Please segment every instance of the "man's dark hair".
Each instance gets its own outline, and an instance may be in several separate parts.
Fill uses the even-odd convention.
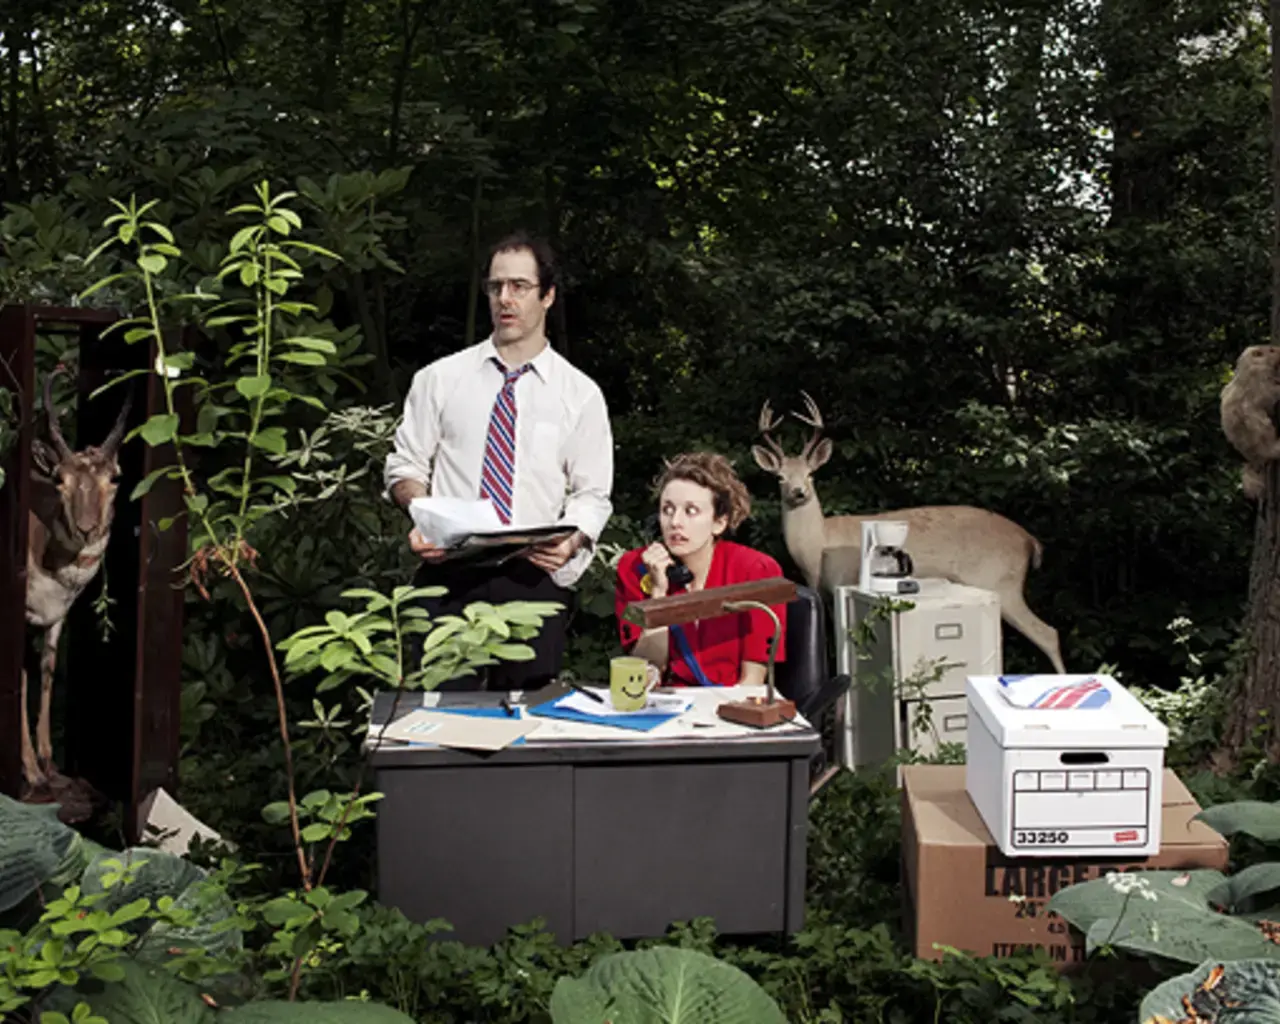
[[[550,288],[559,284],[559,271],[556,256],[550,245],[544,240],[524,231],[517,231],[504,237],[491,248],[485,266],[485,274],[492,263],[493,257],[499,253],[527,249],[533,254],[538,268],[540,296],[545,296]]]

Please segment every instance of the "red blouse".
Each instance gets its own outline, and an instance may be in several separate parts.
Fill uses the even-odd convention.
[[[768,663],[768,644],[774,632],[773,622],[761,609],[684,624],[681,628],[705,676],[714,685],[729,686],[738,684],[743,661]],[[717,541],[714,550],[705,588],[783,576],[776,559],[749,547],[728,541]],[[615,602],[620,638],[624,650],[630,651],[642,633],[641,627],[622,619],[627,604],[648,598],[645,588],[647,569],[641,560],[644,548],[625,553],[618,563]],[[695,673],[681,655],[673,630],[669,634],[667,681],[669,685],[698,685]],[[774,605],[773,609],[781,624],[776,661],[781,662],[785,659],[786,605]],[[668,593],[684,593],[680,587]]]

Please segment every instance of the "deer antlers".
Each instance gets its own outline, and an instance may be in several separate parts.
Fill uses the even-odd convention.
[[[791,414],[798,420],[812,428],[812,434],[806,441],[802,450],[801,457],[807,457],[820,440],[823,428],[823,421],[818,406],[808,393],[802,390],[801,394],[805,402],[808,416],[802,415],[793,411]]]
[[[762,407],[758,423],[758,428],[765,442],[774,453],[780,458],[785,457],[785,453],[780,444],[772,434],[782,422],[781,417],[775,417],[772,411],[770,402],[766,399]]]
[[[44,378],[44,402],[50,436],[60,461],[69,458],[73,453],[60,430],[58,413],[52,397],[52,383],[54,376],[65,371],[60,364]],[[130,390],[111,430],[99,449],[108,456],[114,456],[125,432],[125,427],[132,402],[132,391]]]
[[[800,457],[805,458],[810,454],[820,439],[824,425],[818,405],[807,392],[802,390],[801,394],[805,403],[807,415],[792,411],[791,415],[801,422],[812,428],[812,434],[805,442]],[[762,407],[758,423],[758,429],[766,443],[774,453],[780,457],[785,457],[785,452],[772,433],[781,425],[782,419],[774,415],[769,401],[766,399]]]

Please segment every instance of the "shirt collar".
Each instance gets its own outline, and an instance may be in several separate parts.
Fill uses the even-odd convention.
[[[541,352],[528,362],[533,371],[544,383],[549,380],[556,360],[556,354],[549,342]],[[482,363],[487,363],[495,359],[504,366],[490,334],[481,345],[479,352]]]

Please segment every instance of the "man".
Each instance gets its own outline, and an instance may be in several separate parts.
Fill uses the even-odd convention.
[[[544,600],[562,602],[566,610],[546,621],[532,644],[536,658],[526,662],[503,662],[489,668],[490,689],[535,689],[558,674],[564,648],[569,589],[585,571],[612,508],[613,444],[605,400],[597,384],[549,346],[545,331],[547,313],[557,297],[557,272],[554,254],[546,244],[521,232],[498,243],[491,252],[485,288],[494,330],[483,342],[429,364],[415,374],[383,476],[390,496],[403,507],[423,495],[490,500],[502,521],[518,525],[571,524],[578,529],[567,539],[539,544],[529,554],[498,567],[465,567],[444,561],[444,552],[411,529],[408,542],[424,563],[414,579],[417,586],[441,585],[450,589],[447,597],[427,603],[433,615],[455,613],[474,601]],[[476,688],[480,681],[473,677],[443,685],[442,689]]]

